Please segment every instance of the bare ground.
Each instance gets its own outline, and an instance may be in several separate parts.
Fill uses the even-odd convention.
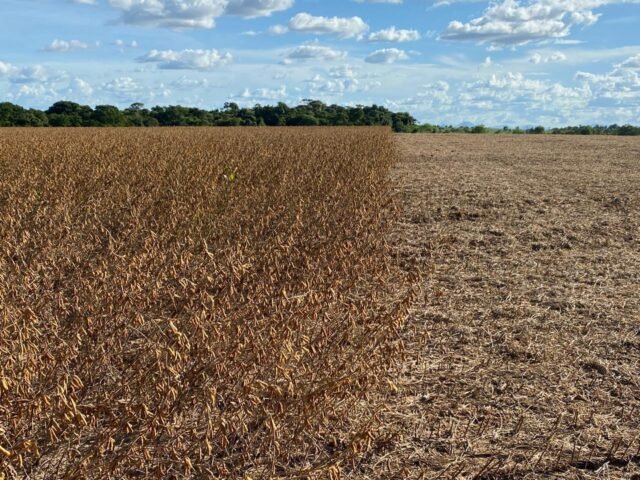
[[[407,354],[382,416],[383,434],[372,454],[356,467],[358,478],[474,478],[497,479],[522,478],[611,478],[640,479],[640,139],[548,136],[401,135],[397,137],[404,158],[393,173],[405,209],[394,238],[401,267],[419,267],[424,274],[423,297],[413,311],[406,334]]]

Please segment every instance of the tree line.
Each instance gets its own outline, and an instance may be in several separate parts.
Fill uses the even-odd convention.
[[[58,101],[46,110],[28,109],[8,102],[0,103],[0,126],[66,127],[133,126],[147,127],[164,126],[390,126],[395,132],[408,132],[417,124],[416,119],[406,112],[396,113],[378,105],[348,107],[336,105],[328,105],[316,100],[305,100],[302,104],[292,107],[281,102],[276,105],[256,105],[251,108],[243,108],[232,102],[225,103],[223,108],[211,110],[180,106],[156,106],[149,109],[141,103],[135,103],[123,110],[111,105],[98,105],[94,108],[68,101]]]
[[[293,107],[281,102],[275,105],[256,105],[250,108],[243,108],[232,102],[228,102],[220,109],[209,110],[180,106],[156,106],[149,109],[139,102],[123,109],[110,105],[98,105],[94,108],[68,101],[58,101],[46,110],[28,109],[8,102],[0,103],[0,127],[21,126],[44,127],[95,127],[106,126],[113,127],[138,126],[142,127],[169,126],[390,126],[395,132],[416,133],[470,133],[474,134],[497,133],[524,134],[623,135],[640,135],[640,127],[631,125],[583,125],[546,129],[542,125],[524,129],[517,127],[491,128],[480,125],[463,126],[420,124],[407,112],[393,112],[382,106],[351,106],[329,105],[317,100],[304,100],[301,104]]]

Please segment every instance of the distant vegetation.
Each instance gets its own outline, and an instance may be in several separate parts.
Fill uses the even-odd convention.
[[[414,133],[470,133],[475,134],[498,133],[523,134],[624,135],[640,135],[640,127],[629,125],[584,125],[547,129],[542,126],[523,129],[516,127],[490,128],[483,125],[457,126],[447,125],[420,124],[407,112],[393,112],[379,105],[353,107],[327,104],[317,100],[306,100],[293,108],[281,102],[276,105],[256,105],[251,108],[241,108],[237,103],[227,102],[221,109],[207,110],[191,107],[177,106],[156,106],[149,109],[141,103],[134,103],[129,107],[122,110],[113,105],[98,105],[94,108],[68,101],[58,101],[46,110],[28,109],[8,102],[0,103],[0,127],[22,126],[43,127],[107,127],[204,126],[390,126],[395,132]]]
[[[466,126],[446,126],[432,125],[427,123],[422,125],[417,125],[410,128],[411,133],[470,133],[475,134],[494,133],[498,134],[502,133],[511,134],[545,134],[592,135],[618,135],[629,136],[640,135],[640,127],[629,125],[619,125],[615,124],[607,126],[594,125],[596,126],[584,125],[546,129],[542,126],[538,126],[526,129],[505,127],[499,129],[486,127],[484,125]]]
[[[226,103],[222,109],[210,110],[179,106],[157,106],[149,109],[140,103],[135,103],[123,110],[111,105],[99,105],[94,108],[67,101],[57,102],[45,111],[34,109],[27,109],[11,103],[0,103],[0,126],[68,127],[125,126],[324,126],[391,126],[395,132],[409,132],[416,126],[416,119],[407,113],[395,113],[379,105],[347,107],[336,105],[327,105],[317,100],[305,100],[303,104],[293,107],[281,103],[271,106],[256,105],[252,108],[241,108],[235,103]]]

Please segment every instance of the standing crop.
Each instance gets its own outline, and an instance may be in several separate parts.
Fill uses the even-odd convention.
[[[369,400],[398,347],[396,334],[409,303],[405,295],[391,295],[403,281],[389,263],[385,238],[392,210],[385,176],[395,156],[391,133],[384,129],[338,129],[218,130],[180,128],[143,130],[3,130],[0,134],[0,471],[8,478],[265,477],[335,473],[341,461],[366,449],[375,405]]]

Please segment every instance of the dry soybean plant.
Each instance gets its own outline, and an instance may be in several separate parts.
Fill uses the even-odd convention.
[[[376,417],[375,392],[385,381],[388,364],[400,347],[397,334],[410,303],[406,278],[390,262],[385,239],[393,210],[387,183],[388,170],[396,156],[391,132],[385,129],[174,129],[138,130],[13,129],[0,131],[0,477],[5,478],[252,478],[338,476],[341,466],[367,449]]]

